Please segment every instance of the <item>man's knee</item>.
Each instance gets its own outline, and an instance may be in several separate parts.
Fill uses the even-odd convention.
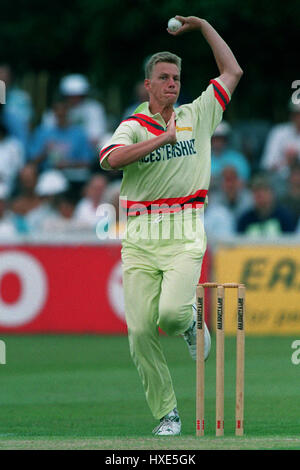
[[[159,316],[159,326],[163,331],[169,335],[173,335],[177,334],[178,329],[180,321],[180,308],[177,306],[172,306],[170,305],[168,306],[160,309]]]

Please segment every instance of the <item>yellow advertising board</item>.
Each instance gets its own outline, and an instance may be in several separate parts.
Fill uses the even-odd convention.
[[[245,329],[247,334],[262,334],[277,335],[300,334],[300,246],[257,245],[243,246],[225,246],[220,247],[216,250],[214,258],[214,278],[218,283],[237,282],[245,284],[246,288],[246,298]],[[229,334],[236,334],[237,296],[237,289],[225,289],[225,331]],[[212,318],[215,318],[215,299],[213,305]],[[217,293],[211,292],[214,299]]]

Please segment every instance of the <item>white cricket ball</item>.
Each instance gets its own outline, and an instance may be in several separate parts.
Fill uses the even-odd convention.
[[[176,32],[182,25],[182,23],[178,20],[175,18],[171,18],[168,22],[168,29],[172,32]]]

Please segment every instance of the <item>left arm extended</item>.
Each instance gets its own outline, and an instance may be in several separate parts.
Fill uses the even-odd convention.
[[[192,16],[187,17],[177,16],[175,18],[182,22],[182,27],[175,32],[168,31],[170,34],[175,36],[186,32],[199,30],[208,43],[212,50],[220,73],[219,77],[229,90],[231,94],[233,93],[243,73],[243,72],[230,48],[213,27],[204,19]]]

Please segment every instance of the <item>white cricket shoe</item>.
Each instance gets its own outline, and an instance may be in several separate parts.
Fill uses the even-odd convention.
[[[192,359],[196,360],[196,334],[197,330],[196,325],[196,318],[197,312],[196,305],[193,305],[193,320],[190,326],[186,332],[182,335],[186,342],[188,346],[190,354],[192,358]],[[210,352],[211,346],[211,339],[209,331],[207,327],[206,323],[204,323],[204,330],[205,328],[204,337],[204,356],[205,360],[206,360]]]
[[[160,423],[158,426],[154,428],[152,432],[154,435],[163,436],[171,436],[180,435],[181,433],[181,421],[178,412],[176,408],[175,408],[165,416],[164,417],[160,419]]]

